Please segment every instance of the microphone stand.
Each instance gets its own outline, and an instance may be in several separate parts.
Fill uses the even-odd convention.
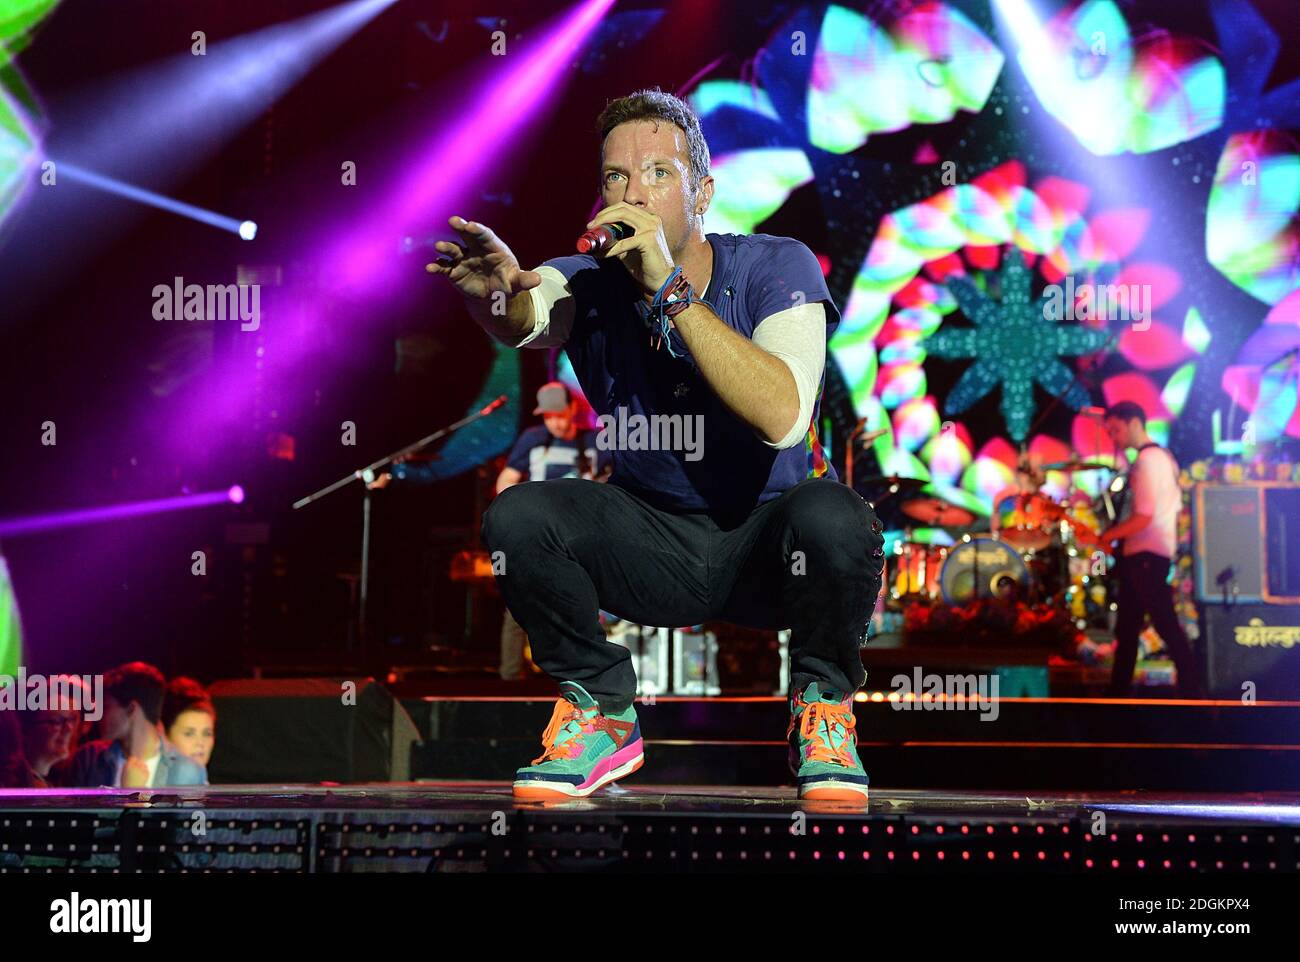
[[[355,627],[356,638],[364,645],[367,631],[366,615],[369,581],[371,510],[372,493],[369,484],[375,480],[376,471],[491,413],[507,401],[507,395],[501,395],[483,408],[459,420],[389,454],[321,489],[293,503],[294,511],[303,508],[358,480],[366,484],[362,507],[362,542],[359,585],[359,595]]]

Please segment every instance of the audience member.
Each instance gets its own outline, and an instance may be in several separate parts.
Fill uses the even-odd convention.
[[[196,680],[186,677],[177,677],[168,684],[162,714],[162,726],[164,734],[182,753],[206,768],[210,760],[215,741],[216,712],[208,693]]]
[[[103,715],[101,721],[102,739],[82,746],[68,763],[55,769],[55,778],[62,785],[90,787],[105,786],[130,788],[199,785],[208,784],[204,767],[177,749],[159,730],[166,684],[162,674],[154,667],[138,661],[115,668],[105,676]]]

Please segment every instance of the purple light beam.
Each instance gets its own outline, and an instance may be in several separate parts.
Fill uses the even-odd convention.
[[[244,498],[244,489],[236,485],[228,489],[162,499],[156,499],[48,514],[0,520],[0,536],[8,537],[127,518],[226,503],[241,503]]]

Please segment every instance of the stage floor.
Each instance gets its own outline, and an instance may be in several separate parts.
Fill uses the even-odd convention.
[[[808,810],[814,803],[797,799],[794,787],[773,787],[613,785],[586,798],[543,803],[514,800],[509,783],[478,780],[354,785],[251,785],[138,790],[98,789],[30,791],[0,790],[0,812],[54,810],[100,811],[158,809],[223,811],[415,812],[480,814],[510,809],[639,814],[692,814],[718,817],[786,814]],[[862,817],[905,814],[919,819],[1013,819],[1032,816],[1040,820],[1070,821],[1102,811],[1129,818],[1143,816],[1222,825],[1288,825],[1300,828],[1300,793],[1196,794],[1159,792],[1077,793],[945,791],[873,788],[868,804],[819,803],[841,815]]]
[[[868,805],[799,801],[792,788],[628,785],[579,799],[551,803],[515,802],[507,782],[445,782],[408,784],[224,786],[127,792],[115,789],[0,793],[0,872],[228,872],[353,873],[361,872],[758,871],[1137,873],[1155,871],[1206,873],[1293,873],[1300,869],[1300,796],[1294,794],[1054,793],[875,789]]]

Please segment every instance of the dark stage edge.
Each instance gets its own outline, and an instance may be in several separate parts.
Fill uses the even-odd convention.
[[[447,782],[350,786],[235,786],[131,792],[116,790],[0,792],[0,873],[192,873],[537,872],[756,872],[1146,874],[1280,874],[1300,871],[1300,795],[1271,793],[1239,795],[1137,792],[1065,794],[876,789],[867,806],[798,801],[792,788],[628,785],[606,789],[586,799],[543,804],[515,802],[507,782]]]

